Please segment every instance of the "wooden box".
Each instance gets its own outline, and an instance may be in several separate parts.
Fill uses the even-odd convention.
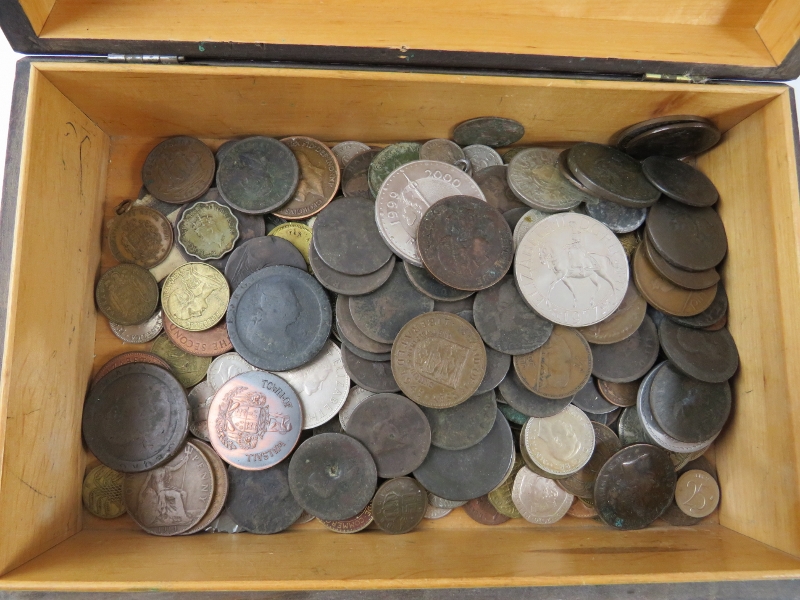
[[[2,342],[0,403],[0,589],[111,590],[290,590],[553,585],[758,579],[800,577],[800,269],[800,218],[794,102],[790,88],[775,84],[654,83],[635,80],[645,71],[696,77],[795,77],[799,67],[795,43],[800,32],[800,4],[792,0],[707,0],[591,2],[461,3],[454,12],[444,3],[426,0],[388,8],[379,3],[262,2],[255,0],[49,0],[0,0],[1,24],[16,48],[25,51],[179,53],[186,64],[116,64],[103,60],[24,58],[18,65],[0,228],[0,331]],[[517,520],[495,528],[476,525],[459,510],[442,521],[427,521],[409,535],[391,536],[372,531],[352,536],[334,535],[313,522],[277,535],[201,535],[163,539],[144,534],[127,518],[103,522],[82,511],[80,489],[89,458],[81,442],[81,407],[93,371],[122,348],[94,307],[93,290],[100,273],[114,263],[102,244],[103,225],[119,202],[138,194],[142,161],[159,139],[180,134],[199,136],[215,147],[228,138],[251,134],[312,136],[330,143],[351,139],[377,144],[448,136],[455,123],[476,116],[497,114],[517,119],[527,126],[522,144],[562,145],[580,141],[606,142],[621,127],[655,116],[688,113],[709,117],[724,133],[723,142],[697,161],[720,189],[719,207],[731,247],[722,270],[730,301],[729,325],[741,352],[733,415],[714,450],[723,494],[720,510],[697,528],[674,528],[659,522],[644,531],[624,532],[568,517],[551,527],[536,527]],[[219,58],[371,62],[371,66],[200,63],[204,53]],[[565,71],[630,74],[626,78],[530,73],[555,66]],[[504,72],[466,72],[482,65],[501,68]],[[438,69],[394,69],[397,62]],[[140,42],[141,31],[160,41]]]

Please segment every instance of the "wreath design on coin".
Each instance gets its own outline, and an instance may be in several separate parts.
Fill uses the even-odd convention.
[[[281,434],[288,433],[292,428],[291,422],[287,416],[278,414],[270,415],[267,397],[263,394],[252,390],[245,386],[237,386],[227,393],[223,399],[215,425],[215,430],[221,444],[230,450],[241,449],[247,450],[255,448],[258,442],[268,432],[275,432]]]

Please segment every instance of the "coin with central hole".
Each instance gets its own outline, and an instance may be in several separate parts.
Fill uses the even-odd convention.
[[[227,508],[236,523],[246,531],[258,534],[268,534],[277,533],[286,529],[297,521],[304,510],[292,495],[289,484],[289,463],[282,463],[272,468],[258,471],[247,471],[232,467],[228,468],[229,486]]]
[[[155,312],[158,304],[158,283],[148,270],[135,264],[122,264],[108,270],[103,274],[98,282],[95,293],[96,302],[100,312],[112,322],[125,326],[137,325],[149,320]]]
[[[737,347],[729,331],[725,328],[715,331],[707,331],[680,326],[665,318],[658,330],[659,338],[665,353],[675,367],[691,377],[709,383],[719,383],[729,380],[735,373],[739,364],[739,359]]]
[[[577,406],[568,406],[564,411],[551,417],[543,418],[531,418],[526,427],[524,445],[534,463],[545,472],[557,475],[567,475],[577,472],[589,461],[595,446],[595,439],[591,421]]]
[[[423,519],[427,508],[426,493],[422,486],[413,479],[408,477],[401,477],[384,482],[377,491],[372,504],[374,521],[378,528],[387,533],[396,534],[407,533],[416,527]]]
[[[344,434],[326,433],[307,439],[296,450],[289,464],[289,486],[296,500],[307,511],[322,520],[342,520],[352,518],[364,509],[372,499],[377,485],[377,471],[374,460],[367,449],[357,440]]]
[[[313,138],[301,136],[282,138],[281,143],[287,146],[293,152],[299,166],[299,182],[292,198],[273,213],[277,216],[289,220],[307,219],[321,211],[334,197],[339,187],[341,174],[338,162],[335,156],[325,144]]]
[[[431,436],[431,442],[434,446],[448,450],[460,450],[471,447],[482,440],[491,430],[497,414],[497,407],[494,391],[490,391],[473,396],[457,406],[444,409],[435,409],[426,407],[422,409],[430,424]]]
[[[387,361],[372,361],[355,355],[348,346],[342,345],[342,362],[347,373],[353,381],[363,388],[376,393],[388,393],[400,391],[392,371],[391,363]]]
[[[668,197],[691,206],[703,207],[715,204],[719,197],[717,189],[707,176],[692,166],[682,161],[662,156],[652,156],[642,161],[642,168],[645,175],[652,184]]]
[[[244,279],[256,271],[265,267],[284,265],[306,271],[306,263],[301,253],[291,242],[276,236],[262,236],[250,240],[235,249],[231,254],[225,268],[225,277],[234,291]]]
[[[172,224],[159,212],[150,208],[134,206],[110,222],[108,226],[108,239],[111,252],[115,259],[122,263],[133,263],[145,268],[149,269],[163,262],[169,253],[173,245],[173,233]]]
[[[212,151],[200,140],[187,136],[169,138],[157,145],[149,154],[142,168],[142,180],[149,193],[159,200],[173,204],[181,204],[200,198],[209,188],[214,178],[215,160]]]
[[[593,359],[592,372],[594,376],[607,381],[621,383],[629,382],[639,379],[645,375],[655,363],[660,349],[658,333],[654,324],[650,318],[645,315],[641,325],[633,334],[622,341],[613,344],[597,345],[590,345]]]
[[[221,272],[213,267],[203,263],[187,263],[176,269],[164,281],[161,294],[162,308],[166,317],[182,329],[189,331],[204,331],[216,325],[225,314],[230,296],[228,284]]]
[[[527,207],[524,203],[519,200],[509,186],[507,179],[507,173],[508,167],[505,165],[494,165],[473,173],[473,178],[484,194],[489,205],[504,213],[512,209]]]
[[[521,383],[514,369],[500,384],[498,389],[503,399],[509,406],[526,416],[535,417],[548,417],[559,413],[567,407],[572,400],[573,396],[568,396],[562,399],[553,399],[544,397],[529,390]]]
[[[610,429],[604,425],[594,422],[592,426],[595,434],[595,445],[591,457],[584,467],[570,476],[558,480],[558,485],[567,492],[576,496],[589,499],[593,498],[594,486],[598,473],[604,464],[617,452],[621,449],[622,445],[617,435]]]
[[[517,197],[530,207],[549,213],[566,211],[576,207],[586,199],[586,195],[568,181],[558,169],[559,151],[548,148],[529,148],[518,153],[509,163],[507,176],[509,186]]]

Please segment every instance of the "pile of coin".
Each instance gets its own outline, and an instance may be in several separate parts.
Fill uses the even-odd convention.
[[[138,200],[123,203],[107,226],[108,250],[120,264],[103,273],[96,287],[97,306],[121,341],[153,347],[117,355],[97,372],[84,407],[82,435],[101,465],[87,475],[83,493],[88,511],[107,519],[126,511],[147,532],[161,536],[210,531],[275,533],[315,518],[335,533],[355,533],[371,526],[392,534],[409,532],[425,518],[439,519],[460,507],[479,524],[498,525],[518,517],[537,524],[552,524],[566,515],[597,518],[617,529],[643,528],[660,517],[675,525],[692,525],[715,510],[720,494],[713,465],[702,456],[722,430],[732,408],[729,381],[739,366],[736,346],[726,327],[728,300],[716,269],[728,250],[724,228],[714,208],[719,193],[690,159],[720,141],[719,131],[704,118],[674,115],[637,124],[616,135],[616,146],[582,142],[566,149],[515,146],[525,135],[523,124],[502,117],[479,117],[455,126],[451,139],[396,143],[379,149],[352,140],[329,146],[309,137],[253,137],[224,143],[215,154],[199,139],[171,137],[152,149],[142,168],[143,189]]]

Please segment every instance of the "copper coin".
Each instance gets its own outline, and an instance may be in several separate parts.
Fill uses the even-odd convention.
[[[571,494],[584,498],[593,498],[594,486],[599,471],[608,460],[621,449],[622,445],[617,435],[605,425],[593,422],[592,426],[595,434],[595,445],[594,450],[587,464],[578,471],[558,481],[558,486]]]
[[[638,160],[642,160],[652,156],[662,156],[676,159],[699,154],[709,149],[718,143],[721,137],[721,133],[714,125],[707,122],[684,122],[663,125],[643,132],[626,142],[624,149],[626,153]]]
[[[712,122],[706,118],[695,115],[667,115],[665,116],[657,117],[643,121],[627,127],[615,134],[612,138],[614,144],[624,151],[627,144],[633,139],[644,132],[664,126],[680,123],[702,123],[710,126],[714,126]]]
[[[503,217],[506,221],[512,231],[513,232],[519,222],[532,210],[527,207],[521,208],[514,208],[507,211],[503,212]],[[512,241],[513,239],[513,233],[512,234]]]
[[[679,326],[666,318],[657,331],[664,352],[674,366],[684,373],[698,380],[710,383],[719,383],[729,380],[735,373],[739,364],[739,354],[735,343],[727,328],[716,331],[707,331]]]
[[[408,279],[415,288],[427,296],[437,301],[454,301],[469,297],[474,292],[455,289],[440,282],[431,275],[429,271],[423,267],[417,267],[408,262],[403,262]]]
[[[355,533],[365,530],[373,521],[372,504],[368,504],[360,513],[350,519],[340,520],[321,520],[322,524],[332,532],[345,534]]]
[[[691,206],[712,206],[719,198],[718,192],[712,181],[705,174],[685,162],[663,156],[651,156],[642,162],[643,171],[648,180],[665,195],[675,200]]]
[[[377,394],[368,398],[355,409],[347,423],[346,433],[358,440],[364,445],[373,457],[379,477],[386,479],[406,475],[416,469],[426,457],[431,443],[431,428],[425,415],[419,407],[408,399],[396,394]]]
[[[364,276],[353,276],[340,273],[329,267],[321,260],[312,243],[309,249],[309,263],[316,278],[325,288],[333,292],[350,296],[368,294],[377,290],[390,278],[393,273],[396,260],[393,254],[388,262],[375,272]]]
[[[153,209],[142,207],[132,207],[121,215],[115,218],[109,223],[108,238],[110,250],[115,259],[122,263],[133,263],[148,269],[160,264],[168,256],[173,244],[173,233],[172,224],[160,213]]]
[[[670,315],[669,318],[679,324],[687,327],[702,328],[711,326],[715,324],[727,314],[729,304],[727,294],[721,281],[716,287],[716,291],[713,300],[709,306],[700,313],[692,316],[682,316]]]
[[[519,200],[508,185],[507,176],[508,167],[505,165],[495,165],[480,170],[473,174],[473,179],[481,189],[485,196],[488,204],[503,213],[516,208],[525,208],[527,213],[528,207]]]
[[[399,392],[400,388],[396,381],[392,371],[392,367],[390,361],[371,361],[354,354],[350,348],[343,344],[342,349],[342,362],[349,377],[362,388],[377,393],[384,393]]]
[[[100,368],[94,376],[92,385],[96,384],[99,380],[115,368],[128,364],[141,363],[151,364],[162,368],[169,372],[171,367],[164,359],[150,352],[145,352],[134,351],[123,353],[112,358]]]
[[[296,500],[306,511],[323,520],[343,520],[352,518],[362,511],[372,499],[377,483],[377,470],[373,459],[369,452],[359,441],[346,435],[333,433],[324,433],[308,439],[297,448],[289,464],[289,486]],[[374,512],[378,506],[373,503]]]
[[[281,140],[294,154],[300,167],[300,180],[292,199],[275,212],[277,216],[290,220],[306,219],[322,210],[334,197],[339,187],[341,175],[339,165],[335,156],[327,146],[321,142],[312,138],[300,136],[293,136]]]
[[[353,320],[349,305],[349,296],[341,294],[337,297],[335,310],[336,316],[336,321],[342,335],[353,345],[367,352],[379,354],[391,352],[392,344],[385,344],[375,341],[364,334],[357,326]]]
[[[594,416],[598,416],[607,414],[618,409],[617,406],[607,401],[600,393],[595,379],[591,377],[584,387],[576,393],[571,402],[590,416],[590,420]]]
[[[628,283],[624,298],[617,310],[600,322],[590,326],[578,328],[578,330],[590,344],[611,344],[620,342],[634,334],[641,325],[646,315],[647,301],[642,297],[631,278]]]
[[[494,392],[491,390],[482,394],[476,394],[462,403],[454,407],[443,409],[434,409],[426,407],[422,409],[430,425],[431,437],[431,442],[434,446],[449,450],[461,450],[472,446],[480,442],[492,429],[497,413],[497,405]]]
[[[703,328],[704,330],[709,331],[718,331],[723,328],[727,325],[727,314],[725,314],[716,322],[709,326]]]
[[[483,379],[486,369],[486,354],[483,343],[477,331],[465,320],[449,313],[435,312],[417,316],[401,329],[393,346],[391,364],[396,381],[407,397],[421,405],[433,408],[447,408],[458,405],[474,394]]]
[[[343,195],[347,197],[361,196],[364,197],[374,197],[370,190],[368,178],[369,167],[374,158],[380,153],[380,150],[368,150],[356,156],[343,168],[341,185]]]
[[[165,331],[170,340],[180,349],[190,354],[206,357],[215,357],[232,350],[233,346],[227,333],[227,324],[223,321],[207,330],[198,332],[192,332],[181,329],[165,316],[163,318]]]
[[[342,346],[347,348],[354,355],[365,360],[373,362],[389,362],[391,359],[391,352],[381,353],[372,353],[364,350],[352,344],[342,333],[337,323],[333,331],[335,338],[337,335]]]
[[[281,463],[271,468],[257,471],[246,471],[231,466],[228,470],[230,487],[227,509],[233,519],[243,530],[258,534],[272,534],[285,530],[297,521],[304,511],[291,492],[288,473],[290,466],[286,463]]]
[[[607,381],[621,383],[633,381],[642,378],[655,363],[660,349],[658,331],[650,318],[646,316],[636,332],[624,340],[613,344],[599,345],[590,345],[593,358],[592,372],[594,376]]]
[[[226,465],[209,444],[199,440],[190,440],[188,443],[194,446],[203,453],[204,457],[209,461],[213,474],[214,485],[211,504],[202,519],[193,527],[187,531],[182,535],[188,535],[202,531],[218,517],[225,505],[228,493],[229,483]]]
[[[548,417],[559,413],[567,407],[573,399],[572,395],[562,399],[553,399],[544,397],[527,389],[520,381],[517,372],[513,371],[505,378],[498,388],[501,395],[510,407],[528,417]]]
[[[609,382],[598,378],[597,383],[598,390],[607,401],[619,407],[626,407],[635,406],[640,381],[638,380],[632,382],[618,383]]]
[[[716,269],[712,268],[704,271],[697,271],[693,272],[678,268],[666,261],[653,247],[648,235],[644,235],[644,247],[651,264],[659,274],[673,283],[681,287],[692,290],[703,290],[715,285],[719,282],[720,277]]]
[[[511,356],[507,354],[501,353],[485,345],[487,361],[486,371],[484,377],[475,394],[481,394],[493,390],[498,387],[507,376],[511,363]]]
[[[647,258],[645,248],[640,244],[635,253],[633,262],[634,280],[639,291],[651,305],[667,314],[683,317],[697,315],[701,313],[713,303],[717,290],[717,285],[705,290],[695,291],[676,286],[658,273]]]
[[[589,345],[578,331],[556,324],[548,341],[540,348],[530,353],[515,356],[513,360],[515,369],[521,383],[527,388],[537,394],[546,398],[559,399],[573,396],[585,385],[592,373],[592,355]]]
[[[95,293],[96,301],[99,311],[112,322],[125,326],[140,324],[150,319],[155,312],[158,305],[159,294],[158,283],[148,270],[135,264],[121,264],[110,269],[103,274],[98,282]]]
[[[510,520],[507,516],[500,514],[488,500],[488,495],[485,495],[471,500],[464,505],[464,509],[468,516],[480,524],[490,526],[499,525]]]
[[[439,201],[425,212],[420,222],[417,237],[417,247],[423,263],[436,279],[455,289],[475,291],[485,289],[500,281],[510,268],[513,260],[513,239],[511,229],[501,213],[482,200],[468,196],[453,196]]]
[[[415,528],[423,519],[427,508],[427,494],[420,484],[412,478],[405,477],[388,480],[378,489],[372,502],[374,523],[384,532],[394,534],[400,534],[407,533]]]
[[[207,191],[213,182],[215,170],[215,160],[212,151],[200,140],[187,136],[180,136],[165,140],[156,146],[149,154],[142,168],[142,180],[148,191],[159,200],[174,204],[180,204],[197,199]]]
[[[598,516],[596,509],[585,502],[583,499],[576,496],[573,501],[572,505],[566,514],[576,518],[594,518]]]
[[[290,241],[274,236],[262,236],[250,240],[235,249],[231,254],[225,266],[225,276],[232,290],[236,289],[243,280],[256,271],[265,267],[280,265],[290,266],[305,271],[307,270],[306,263],[301,253]]]
[[[575,176],[569,168],[568,159],[570,148],[567,148],[560,153],[558,159],[558,168],[560,172],[564,177],[566,179],[581,191],[589,196],[593,196],[589,189],[584,186]]]

